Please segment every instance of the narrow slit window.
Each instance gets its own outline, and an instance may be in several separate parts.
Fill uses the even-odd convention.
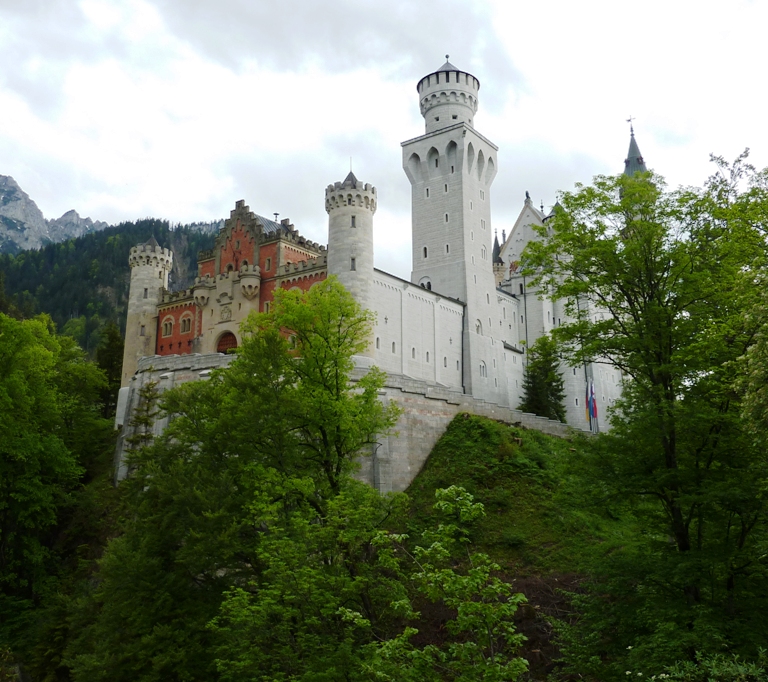
[[[428,256],[428,250],[426,246],[424,247],[423,248],[423,256],[426,260]]]
[[[144,288],[143,293],[143,298],[146,299],[148,298],[148,288]]]
[[[353,228],[357,227],[356,226],[356,217],[357,216],[353,215],[351,217],[351,222],[350,226]]]
[[[350,261],[350,270],[352,271],[356,271],[356,258],[352,257]]]

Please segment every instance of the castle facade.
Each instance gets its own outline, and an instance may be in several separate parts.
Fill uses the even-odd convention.
[[[548,217],[527,198],[512,231],[499,242],[492,231],[491,190],[498,168],[498,148],[474,128],[480,84],[472,75],[448,63],[420,80],[417,87],[421,112],[425,120],[425,133],[402,143],[403,168],[412,188],[412,274],[409,282],[375,268],[373,246],[374,217],[378,203],[376,188],[350,175],[324,190],[329,229],[327,248],[303,238],[287,219],[277,223],[255,214],[239,200],[211,250],[199,254],[198,275],[191,289],[175,292],[167,291],[173,254],[152,240],[130,250],[131,279],[118,424],[128,425],[139,387],[152,377],[164,387],[206,377],[212,368],[228,364],[227,351],[241,344],[239,325],[251,311],[268,312],[276,288],[304,290],[334,274],[363,307],[377,314],[368,352],[356,362],[361,371],[374,364],[388,373],[387,394],[405,407],[399,435],[377,447],[368,472],[371,483],[383,490],[404,488],[416,474],[445,422],[460,408],[564,434],[563,427],[515,410],[521,401],[527,347],[566,319],[563,302],[548,299],[529,286],[519,270],[519,258],[528,241],[537,237],[533,226],[545,226]],[[580,429],[597,429],[597,421],[585,417],[585,395],[593,393],[599,416],[620,394],[621,376],[612,366],[595,363],[578,367],[563,366],[568,425]]]

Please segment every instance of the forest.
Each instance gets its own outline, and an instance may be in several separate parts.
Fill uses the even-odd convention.
[[[624,377],[622,397],[610,414],[610,431],[561,439],[467,414],[457,415],[406,493],[383,495],[354,479],[358,459],[377,435],[393,430],[400,410],[378,400],[385,376],[375,368],[353,383],[354,358],[368,343],[372,319],[332,277],[307,292],[280,291],[269,313],[250,315],[242,330],[244,341],[230,367],[160,394],[152,383],[143,390],[129,447],[130,476],[113,486],[114,396],[119,380],[122,338],[118,326],[105,324],[92,351],[14,290],[0,304],[0,532],[0,680],[354,681],[649,680],[761,682],[768,680],[768,510],[765,502],[768,483],[768,309],[765,291],[768,221],[768,172],[752,168],[745,153],[732,163],[714,157],[714,173],[702,187],[669,190],[659,175],[602,176],[559,197],[561,208],[524,255],[524,268],[544,293],[571,302],[571,316],[532,352],[525,383],[527,409],[556,418],[563,414],[557,362],[609,361]],[[157,436],[151,426],[161,413],[169,416],[168,429]]]
[[[116,324],[124,332],[130,275],[128,255],[133,246],[148,241],[153,235],[163,248],[171,248],[176,256],[170,278],[171,289],[182,289],[191,285],[197,273],[197,253],[212,248],[215,234],[201,230],[201,225],[181,225],[172,227],[166,220],[145,219],[121,224],[74,240],[48,245],[37,251],[25,251],[16,255],[0,254],[0,279],[6,300],[27,319],[39,313],[48,314],[60,332],[74,338],[92,357],[100,341],[102,329],[109,323]]]

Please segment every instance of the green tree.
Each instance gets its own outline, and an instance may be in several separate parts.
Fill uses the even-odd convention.
[[[102,394],[103,414],[106,418],[114,417],[117,403],[117,397],[120,387],[124,345],[123,337],[118,326],[113,323],[108,323],[100,332],[101,340],[96,350],[96,363],[106,376],[107,384]]]
[[[560,361],[556,344],[550,335],[543,335],[528,350],[528,362],[525,368],[523,387],[524,395],[519,409],[528,412],[551,419],[565,422],[564,384],[559,365]]]
[[[750,313],[760,302],[755,282],[765,265],[766,173],[756,173],[742,156],[731,166],[716,158],[718,170],[702,188],[668,192],[657,175],[597,177],[594,184],[561,196],[562,209],[525,253],[527,267],[548,293],[566,302],[573,320],[554,331],[554,338],[564,344],[574,364],[607,358],[629,378],[610,433],[595,441],[580,465],[580,486],[589,493],[586,502],[605,513],[623,513],[635,520],[637,532],[595,559],[596,593],[612,595],[612,599],[588,597],[579,601],[585,615],[569,648],[572,661],[603,679],[622,677],[625,670],[655,664],[659,667],[706,650],[752,651],[768,634],[765,612],[768,587],[764,553],[767,537],[764,489],[768,466],[764,450],[751,439],[740,416],[738,377],[741,357],[753,344],[759,325]],[[589,299],[605,313],[597,320],[575,301]],[[608,654],[615,667],[596,663]]]

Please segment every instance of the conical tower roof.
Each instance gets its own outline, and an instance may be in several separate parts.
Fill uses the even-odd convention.
[[[633,127],[631,124],[631,135],[628,154],[625,163],[624,175],[631,177],[635,175],[638,172],[647,172],[647,168],[644,160],[641,154],[637,143],[635,139]]]
[[[358,181],[356,177],[351,170],[346,177],[343,183],[344,186],[350,186],[356,189]]]
[[[497,233],[495,236],[493,248],[492,253],[492,260],[493,264],[503,264],[503,261],[500,256],[500,246]]]

